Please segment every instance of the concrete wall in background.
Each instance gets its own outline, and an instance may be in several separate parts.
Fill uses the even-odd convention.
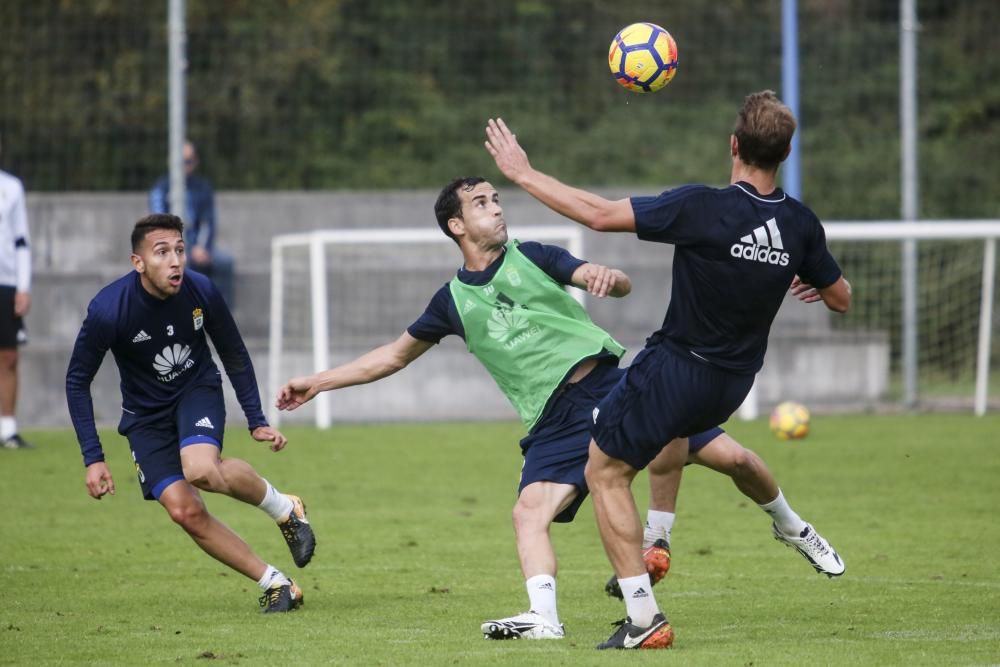
[[[27,319],[31,343],[22,349],[19,418],[26,428],[69,424],[64,397],[64,374],[72,345],[89,301],[101,287],[129,270],[129,236],[133,223],[147,211],[144,193],[28,194],[34,265],[33,308]],[[432,210],[436,191],[391,192],[386,191],[337,193],[219,193],[219,243],[236,257],[237,276],[235,315],[252,353],[265,404],[272,400],[266,393],[270,242],[275,234],[333,228],[418,227],[437,229]],[[860,396],[878,396],[886,390],[889,348],[883,337],[847,340],[829,328],[829,314],[819,305],[806,306],[787,299],[777,321],[767,363],[758,381],[763,399],[769,403],[790,397],[807,401],[812,397],[847,401]],[[395,377],[370,385],[336,392],[331,403],[336,421],[514,418],[515,413],[458,339],[447,340]],[[635,283],[633,293],[626,299],[589,300],[591,317],[635,353],[646,336],[660,325],[669,298],[671,247],[639,242],[632,236],[585,232],[585,259],[625,269]],[[423,310],[436,289],[451,277],[462,259],[455,248],[452,266],[435,269],[417,285],[405,266],[389,262],[365,279],[410,284],[405,302],[389,299],[368,310],[373,337],[332,351],[335,364],[398,336]],[[527,241],[531,225],[570,224],[519,191],[506,189],[500,193],[507,221]],[[94,384],[95,411],[101,424],[115,424],[120,413],[117,370],[109,357]],[[238,424],[242,414],[230,388],[227,392],[230,423]],[[291,416],[298,421],[312,417],[308,407]],[[624,197],[627,192],[604,192],[608,197]],[[349,276],[339,289],[351,288]]]

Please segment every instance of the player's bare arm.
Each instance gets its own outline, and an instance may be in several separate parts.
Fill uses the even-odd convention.
[[[99,500],[106,494],[115,495],[115,486],[112,475],[105,462],[100,461],[88,465],[86,471],[86,484],[89,495],[95,499]]]
[[[22,317],[27,314],[31,306],[31,296],[29,292],[19,291],[15,294],[14,310],[16,316]]]
[[[842,313],[848,309],[851,299],[851,287],[848,281],[841,276],[834,284],[826,288],[818,289],[803,281],[796,275],[790,287],[791,293],[799,300],[805,303],[813,303],[822,300],[826,306],[832,310]]]
[[[432,347],[433,343],[416,339],[405,331],[400,337],[391,343],[379,347],[341,366],[315,374],[291,379],[280,389],[276,401],[276,407],[282,410],[293,410],[307,402],[320,392],[369,383],[391,375],[401,370]]]
[[[585,263],[574,271],[571,281],[573,285],[586,290],[592,295],[601,298],[606,296],[623,297],[629,294],[632,286],[629,277],[623,272],[617,269],[613,269],[606,266],[592,263]]]
[[[628,199],[613,201],[583,190],[569,186],[531,167],[526,153],[502,119],[489,119],[486,131],[487,138],[485,145],[501,172],[509,179],[548,207],[560,214],[596,231],[635,232],[635,219],[631,204]]]
[[[829,309],[839,313],[843,313],[847,312],[851,302],[852,289],[849,283],[842,275],[838,280],[828,287],[817,289],[819,295],[824,303]]]

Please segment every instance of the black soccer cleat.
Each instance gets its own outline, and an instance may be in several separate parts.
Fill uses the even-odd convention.
[[[610,649],[663,649],[670,648],[674,640],[674,634],[671,626],[663,614],[658,612],[654,617],[650,626],[642,628],[632,625],[630,617],[613,623],[619,627],[608,640],[600,644],[596,648],[601,650]]]
[[[290,495],[286,496],[293,502],[293,509],[287,518],[282,521],[278,522],[278,526],[290,550],[295,565],[300,568],[304,567],[310,562],[314,552],[316,544],[315,536],[307,518],[305,505],[299,497]]]
[[[290,612],[301,607],[304,603],[303,595],[301,590],[292,580],[289,584],[281,585],[276,585],[264,592],[259,599],[259,603],[265,614]]]
[[[35,447],[23,439],[19,434],[15,433],[2,443],[2,447],[8,449],[32,449]]]

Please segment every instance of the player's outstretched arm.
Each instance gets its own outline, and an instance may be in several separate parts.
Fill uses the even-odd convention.
[[[381,346],[341,366],[311,375],[291,379],[280,389],[276,399],[276,407],[282,410],[294,410],[310,400],[320,392],[373,382],[393,374],[404,368],[434,345],[430,342],[419,340],[405,331],[399,338],[391,343]]]
[[[86,469],[86,484],[88,492],[94,499],[100,500],[104,495],[108,494],[115,495],[115,485],[110,471],[104,461],[100,461],[88,465]]]
[[[571,279],[573,285],[585,290],[592,295],[600,298],[605,296],[622,297],[629,295],[632,286],[629,277],[623,272],[617,269],[613,269],[606,266],[592,263],[585,263],[577,268]]]
[[[634,213],[629,199],[613,201],[583,190],[569,186],[531,167],[526,153],[502,119],[489,119],[487,126],[485,147],[494,159],[501,172],[509,179],[551,209],[591,229],[598,231],[635,232],[635,222]]]

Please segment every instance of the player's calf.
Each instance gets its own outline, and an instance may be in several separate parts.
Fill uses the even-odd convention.
[[[669,570],[671,562],[670,550],[667,541],[661,538],[643,551],[643,557],[651,582],[654,586],[665,577]],[[605,591],[608,596],[623,599],[622,593],[616,576],[612,575],[605,587]]]

